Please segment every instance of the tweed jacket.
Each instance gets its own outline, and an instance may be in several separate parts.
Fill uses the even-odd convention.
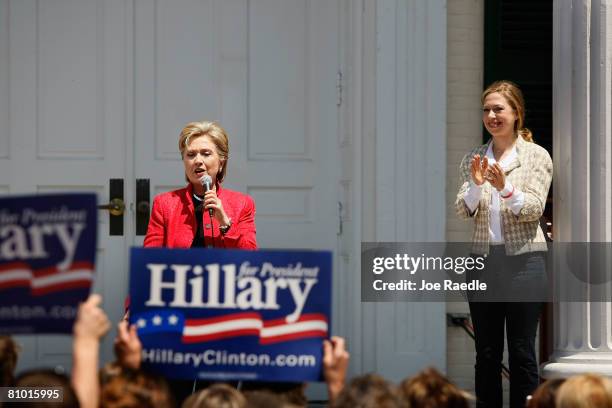
[[[505,246],[506,255],[517,255],[530,252],[547,250],[545,236],[539,224],[539,219],[543,213],[552,178],[553,168],[552,161],[547,151],[539,145],[525,141],[522,137],[518,137],[516,144],[517,157],[505,170],[506,177],[514,187],[524,193],[524,205],[517,216],[501,199],[500,206],[501,222]],[[455,204],[457,215],[463,219],[474,219],[474,227],[472,239],[473,244],[472,251],[477,254],[489,254],[489,213],[491,198],[492,187],[487,181],[483,185],[481,197],[475,212],[471,213],[464,200],[465,194],[469,187],[471,179],[470,167],[472,158],[476,154],[484,157],[491,141],[474,149],[463,158],[460,167],[460,185]]]
[[[187,187],[158,195],[154,199],[152,211],[147,232],[144,241],[144,247],[190,248],[197,231],[197,224],[195,216],[195,209],[192,198],[193,187],[190,183]],[[218,223],[214,218],[212,224],[213,229],[205,228],[205,239],[207,243],[213,242],[212,231],[214,231],[214,239],[215,247],[226,248],[257,249],[255,222],[255,205],[253,199],[246,194],[222,188],[218,183],[217,188],[217,195],[221,201],[225,212],[232,221],[232,225],[225,235],[220,233]],[[205,212],[203,225],[209,224],[210,220]]]

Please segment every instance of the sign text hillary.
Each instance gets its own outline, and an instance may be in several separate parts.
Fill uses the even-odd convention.
[[[280,292],[288,293],[295,304],[293,311],[286,317],[286,322],[294,322],[299,318],[313,286],[318,283],[319,267],[303,267],[301,263],[282,265],[275,265],[269,262],[265,262],[259,266],[252,265],[246,260],[240,264],[230,263],[225,264],[215,263],[203,265],[152,263],[145,264],[150,277],[149,293],[145,305],[149,307],[172,307],[195,308],[205,307],[213,309],[274,310],[281,309],[278,300]]]
[[[87,211],[83,210],[70,210],[65,205],[58,208],[42,209],[23,207],[17,212],[12,212],[5,209],[0,209],[0,261],[18,261],[44,259],[48,258],[53,250],[61,249],[63,256],[56,265],[59,270],[67,268],[72,264],[81,234],[86,226]],[[58,242],[59,247],[53,243]]]

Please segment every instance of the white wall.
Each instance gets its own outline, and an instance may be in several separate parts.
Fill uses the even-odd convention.
[[[346,273],[359,268],[360,242],[427,241],[440,242],[445,239],[445,221],[446,91],[446,0],[364,0],[360,1],[348,0],[344,4],[347,19],[342,19],[344,52],[343,101],[340,123],[341,155],[342,169],[339,183],[340,201],[345,203],[343,217],[345,231],[339,236],[340,252]],[[403,303],[361,303],[358,296],[342,325],[348,336],[351,355],[351,374],[375,371],[395,382],[429,365],[445,370],[445,304]],[[350,289],[359,296],[359,283],[353,283]]]
[[[472,224],[459,219],[456,215],[453,204],[456,196],[458,185],[458,168],[463,157],[469,150],[482,142],[482,133],[480,97],[483,86],[484,18],[484,0],[449,0],[447,6],[447,130],[447,170],[446,174],[447,208],[446,236],[448,241],[469,242],[471,238]],[[474,388],[474,369],[475,357],[473,340],[459,327],[448,327],[447,332],[447,373],[450,379],[459,386],[471,392]],[[469,313],[467,303],[447,303],[447,313]]]
[[[439,242],[445,239],[445,171],[443,166],[446,156],[446,13],[446,0],[378,0],[376,8],[376,40],[375,95],[364,94],[365,99],[375,98],[375,135],[372,141],[364,144],[363,156],[374,156],[374,167],[361,169],[373,176],[373,183],[368,183],[368,201],[364,202],[364,222],[362,234],[363,240],[406,242]],[[393,380],[401,379],[429,365],[445,369],[445,305],[440,303],[400,303],[378,303],[368,330],[364,330],[364,343],[368,349],[376,351],[373,369]],[[367,222],[366,217],[375,220],[374,226]]]

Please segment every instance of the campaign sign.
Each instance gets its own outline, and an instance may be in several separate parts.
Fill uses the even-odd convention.
[[[317,381],[321,379],[322,339],[329,337],[331,293],[331,253],[310,251],[256,251],[197,249],[133,248],[131,252],[130,285],[130,323],[136,324],[143,347],[143,362],[149,368],[171,378],[229,380],[294,381]]]
[[[78,304],[87,298],[93,280],[94,272],[97,230],[96,194],[71,193],[67,194],[46,194],[0,197],[0,333],[18,334],[33,333],[71,333],[77,310]]]

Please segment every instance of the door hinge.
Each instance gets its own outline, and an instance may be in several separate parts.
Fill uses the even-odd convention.
[[[337,82],[336,86],[337,94],[337,107],[341,107],[343,100],[343,74],[341,70],[338,70],[337,75]]]
[[[338,202],[338,223],[337,236],[342,235],[343,231],[343,206],[341,202],[339,200]]]

